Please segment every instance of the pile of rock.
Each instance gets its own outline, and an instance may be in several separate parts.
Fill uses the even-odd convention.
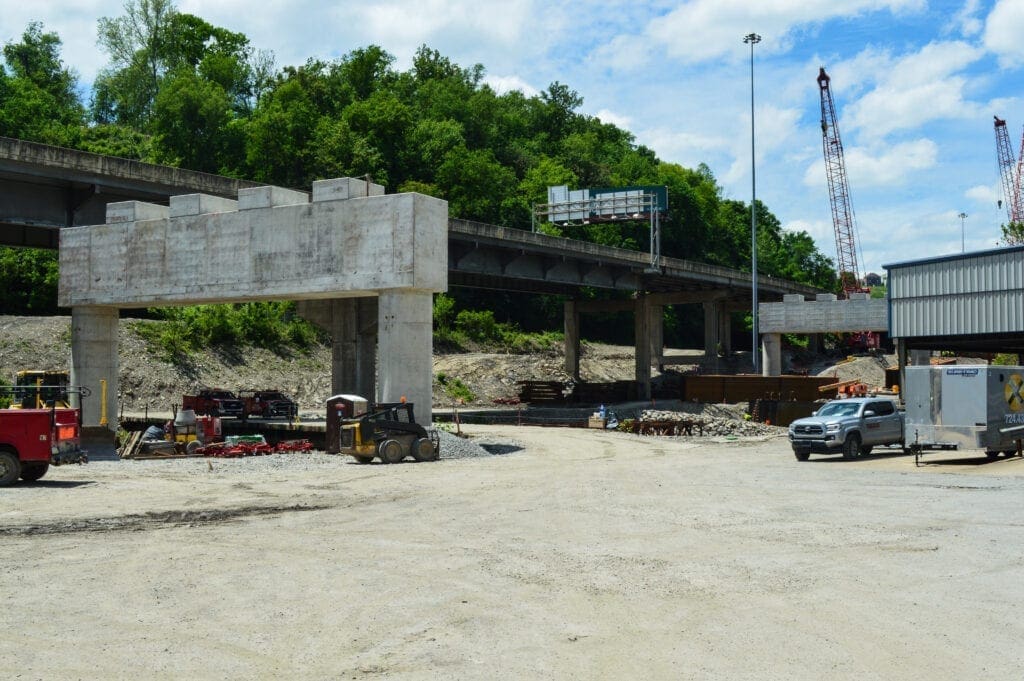
[[[642,410],[640,424],[648,423],[655,424],[654,432],[658,434],[703,436],[707,437],[736,436],[775,436],[785,432],[784,428],[727,416],[659,410]],[[660,424],[679,424],[680,428],[670,429]]]

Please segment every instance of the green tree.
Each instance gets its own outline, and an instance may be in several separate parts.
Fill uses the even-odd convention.
[[[315,137],[319,120],[318,113],[307,89],[303,87],[299,72],[293,71],[284,76],[282,82],[269,91],[262,99],[248,122],[246,140],[246,166],[251,179],[287,186],[300,187],[309,185],[314,150],[311,144]]]
[[[0,310],[5,314],[38,315],[51,315],[57,312],[57,294],[58,276],[57,255],[55,251],[39,249],[0,247]]]
[[[141,130],[147,128],[161,80],[168,67],[170,47],[174,42],[171,37],[172,22],[177,12],[172,0],[126,0],[124,5],[125,15],[115,18],[103,17],[98,20],[98,42],[111,58],[111,65],[99,73],[94,84],[92,115],[97,122],[126,124]]]
[[[1024,244],[1024,222],[1011,222],[1001,226],[1002,237],[1001,242],[1004,246],[1011,246]]]
[[[225,152],[229,147],[226,137],[231,116],[231,99],[219,84],[200,78],[191,71],[183,70],[166,81],[156,98],[152,126],[155,137],[155,158],[156,162],[213,173],[221,170]]]
[[[21,42],[4,44],[4,68],[0,70],[0,135],[60,145],[68,145],[74,140],[84,120],[84,110],[77,92],[77,75],[62,63],[60,53],[61,41],[55,33],[44,32],[41,23],[33,22],[24,31]]]

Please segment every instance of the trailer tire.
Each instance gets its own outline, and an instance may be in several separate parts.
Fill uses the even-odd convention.
[[[860,456],[866,456],[870,454],[873,448],[873,445],[862,445],[859,449]]]
[[[842,455],[844,459],[854,459],[860,454],[861,444],[861,436],[857,433],[850,433],[844,442],[842,450]]]
[[[372,456],[353,455],[357,462],[364,465],[372,463],[374,457]]]
[[[16,454],[8,449],[0,450],[0,486],[6,486],[15,482],[21,474],[21,464]]]
[[[42,463],[26,464],[22,466],[21,479],[30,482],[36,481],[42,478],[47,472],[49,467],[48,463],[44,462]]]

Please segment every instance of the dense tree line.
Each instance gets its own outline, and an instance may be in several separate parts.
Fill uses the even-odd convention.
[[[556,81],[535,97],[516,91],[499,94],[484,81],[484,66],[462,67],[428,46],[419,48],[408,71],[395,69],[394,58],[378,46],[361,47],[332,62],[311,59],[304,64],[275,69],[271,54],[253,48],[246,36],[211,25],[199,17],[177,11],[171,0],[129,0],[121,17],[99,19],[97,38],[110,59],[84,99],[75,75],[60,59],[61,38],[34,22],[19,41],[6,44],[0,78],[0,135],[26,139],[298,188],[324,177],[367,176],[391,191],[418,191],[448,200],[450,215],[529,230],[532,204],[546,202],[548,186],[595,187],[647,184],[668,186],[669,211],[661,226],[663,255],[750,270],[750,205],[726,198],[708,166],[691,169],[662,161],[627,131],[580,112],[582,98],[568,86]],[[759,272],[833,289],[836,281],[831,262],[817,250],[808,233],[785,231],[765,205],[758,203]],[[641,250],[648,248],[647,222],[543,227],[549,233]],[[454,292],[458,305],[492,306],[527,327],[558,324],[560,305],[534,298],[525,305],[497,307],[498,294]],[[3,301],[5,312],[23,312],[29,309],[9,297]],[[5,291],[13,291],[10,267],[0,270]]]

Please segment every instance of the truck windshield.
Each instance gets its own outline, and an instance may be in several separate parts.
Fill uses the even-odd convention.
[[[855,415],[858,411],[861,405],[859,403],[839,402],[832,402],[827,404],[818,411],[817,416],[846,416]]]

